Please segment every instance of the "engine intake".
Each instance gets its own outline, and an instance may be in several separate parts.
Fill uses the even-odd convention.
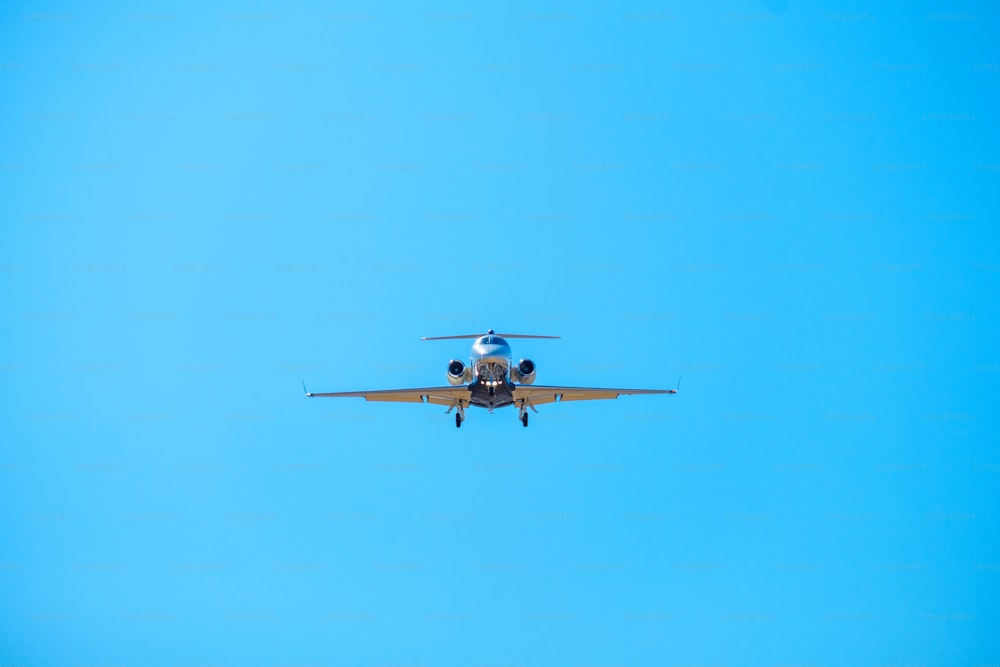
[[[465,383],[469,374],[468,370],[462,361],[458,360],[451,360],[448,365],[447,372],[447,376],[448,380],[451,385],[459,385]]]
[[[515,367],[511,369],[512,380],[528,386],[534,382],[536,374],[536,367],[533,361],[529,359],[521,359]]]

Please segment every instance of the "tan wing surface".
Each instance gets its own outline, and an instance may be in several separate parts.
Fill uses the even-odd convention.
[[[349,392],[306,393],[306,397],[339,398],[363,398],[367,401],[380,402],[425,403],[450,406],[459,400],[468,401],[470,393],[466,385],[453,386],[404,389]]]
[[[515,402],[522,400],[528,400],[531,404],[536,405],[555,402],[591,400],[602,400],[615,399],[623,395],[677,394],[677,390],[597,388],[526,385],[517,385],[513,393]]]

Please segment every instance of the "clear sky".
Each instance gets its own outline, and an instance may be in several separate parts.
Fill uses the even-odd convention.
[[[0,665],[976,665],[1000,663],[1000,455],[998,451],[1000,242],[1000,53],[995,2],[620,2],[66,2],[4,2],[0,22]],[[514,354],[536,360],[539,384],[672,388],[683,375],[680,395],[544,406],[524,430],[512,410],[471,410],[462,429],[438,406],[304,399],[303,392],[444,385],[447,360],[468,357],[468,341],[422,342],[418,338],[492,329],[564,336],[560,341],[514,341]]]

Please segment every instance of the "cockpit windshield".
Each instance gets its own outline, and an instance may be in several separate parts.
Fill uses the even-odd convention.
[[[481,345],[505,345],[506,341],[500,336],[489,335],[481,338],[476,342]]]

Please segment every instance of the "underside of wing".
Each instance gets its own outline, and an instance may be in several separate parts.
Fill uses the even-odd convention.
[[[615,399],[623,395],[675,394],[678,390],[638,389],[566,387],[559,386],[519,385],[513,390],[514,401],[526,400],[535,405],[555,402],[593,400],[602,400]]]
[[[466,385],[453,386],[401,389],[347,392],[306,393],[306,397],[338,398],[363,398],[367,401],[380,402],[426,403],[450,406],[457,401],[468,401],[470,392]]]

